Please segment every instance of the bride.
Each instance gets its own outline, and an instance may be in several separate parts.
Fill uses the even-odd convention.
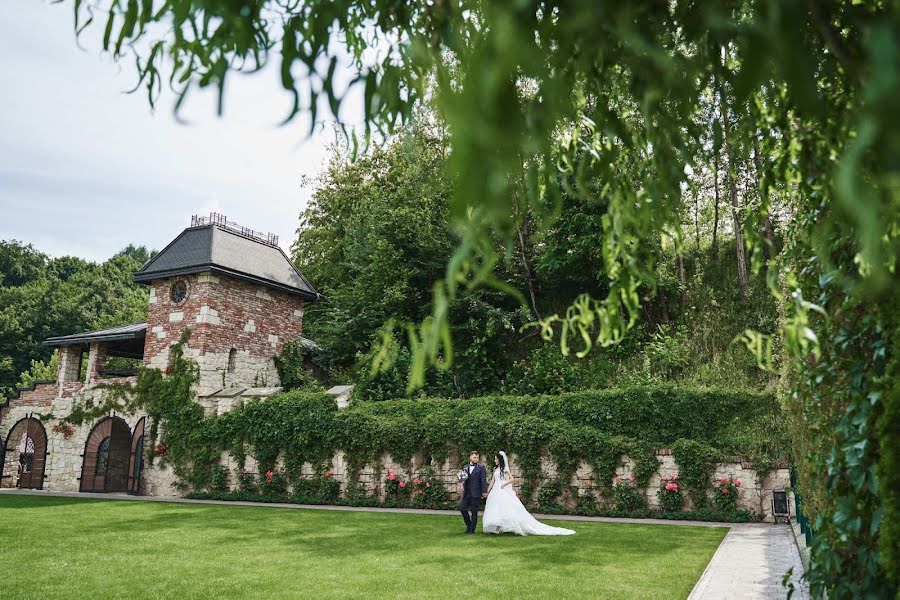
[[[513,488],[514,481],[511,476],[505,452],[501,451],[495,457],[495,467],[489,490],[482,521],[484,532],[493,534],[508,533],[514,533],[520,535],[571,535],[576,533],[572,530],[546,525],[538,521],[529,513],[517,496]]]

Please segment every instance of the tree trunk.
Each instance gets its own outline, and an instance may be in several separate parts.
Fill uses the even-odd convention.
[[[713,234],[712,247],[713,257],[717,259],[719,250],[718,241],[719,207],[719,153],[716,149],[714,157],[714,215]]]
[[[532,308],[535,315],[538,320],[542,318],[537,306],[535,287],[533,277],[532,269],[526,253],[526,246],[523,231],[524,223],[517,228],[517,234],[521,259],[524,270]]]
[[[518,194],[515,194],[515,208],[519,223],[517,227],[517,237],[520,256],[523,267],[530,300],[532,309],[536,318],[539,320],[542,318],[537,306],[536,295],[533,273],[527,253],[527,247],[525,239],[524,229],[528,221],[528,216],[521,211],[518,199]]]
[[[742,225],[735,173],[734,155],[729,134],[729,121],[724,99],[724,94],[720,94],[720,98],[723,128],[723,140],[728,160],[728,167],[726,175],[734,225],[739,290],[741,298],[745,298],[748,293],[748,277]]]
[[[734,224],[739,289],[741,298],[745,298],[748,293],[748,276],[745,252],[739,201],[737,192],[735,179],[732,166],[729,164],[728,176],[729,188]]]
[[[773,226],[771,216],[771,208],[768,204],[768,199],[760,197],[766,209],[766,213],[763,225],[764,229],[764,238],[765,242],[763,250],[764,262],[768,270],[768,265],[771,258],[771,253],[774,248],[774,241]],[[754,136],[753,143],[753,155],[757,181],[757,186],[762,196],[761,175],[761,161],[759,153],[758,137]]]
[[[694,217],[696,245],[698,255],[700,250],[700,242],[701,244],[700,235],[699,220],[700,216],[699,213],[700,209],[699,200],[700,193],[695,191],[694,199],[695,201],[695,206]]]

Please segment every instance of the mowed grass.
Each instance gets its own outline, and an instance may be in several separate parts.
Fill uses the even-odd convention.
[[[0,599],[92,598],[418,598],[686,598],[726,532],[725,528],[568,522],[555,522],[578,531],[574,537],[467,536],[460,517],[248,507],[0,495],[0,540],[4,557],[0,563]]]

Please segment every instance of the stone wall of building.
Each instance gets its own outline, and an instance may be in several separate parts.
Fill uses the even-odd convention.
[[[67,437],[61,432],[54,431],[53,427],[61,422],[62,418],[70,414],[75,403],[83,404],[89,400],[99,404],[105,391],[101,388],[76,382],[65,383],[73,391],[63,396],[57,396],[57,383],[38,384],[34,390],[20,392],[20,397],[9,401],[3,408],[0,417],[0,442],[5,443],[10,431],[22,418],[33,417],[41,421],[46,431],[48,439],[43,489],[55,491],[79,491],[84,452],[88,436],[101,417],[92,422],[73,427],[71,435]],[[174,478],[170,469],[158,466],[144,469],[141,482],[142,493],[153,493],[150,495],[174,495]],[[145,414],[125,415],[119,414],[126,422],[131,431]],[[4,483],[8,483],[14,473],[4,464],[2,476]],[[130,383],[134,378],[103,379],[104,383]],[[127,470],[127,465],[117,465],[113,458],[112,466],[114,470]]]
[[[145,364],[161,369],[167,367],[169,347],[179,339],[185,328],[191,328],[191,336],[186,354],[197,361],[200,371],[200,394],[216,389],[242,386],[263,387],[280,385],[272,357],[281,352],[285,342],[299,339],[301,335],[304,304],[298,296],[221,275],[203,273],[180,278],[188,283],[188,296],[183,302],[176,304],[170,299],[170,287],[177,279],[163,279],[153,282],[150,288],[147,331],[144,353]]]

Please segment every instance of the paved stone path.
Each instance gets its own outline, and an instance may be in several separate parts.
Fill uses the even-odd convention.
[[[787,598],[787,590],[781,583],[784,574],[793,566],[793,574],[790,581],[796,587],[792,598],[796,600],[806,600],[810,598],[808,586],[799,580],[805,571],[790,526],[786,525],[752,524],[733,524],[731,528],[689,596],[688,600],[761,599]]]
[[[545,520],[621,523],[653,525],[718,527],[730,528],[727,534],[689,596],[687,600],[709,600],[738,599],[745,600],[787,598],[787,590],[781,584],[783,575],[793,566],[793,575],[791,579],[795,587],[794,600],[806,600],[810,598],[807,585],[799,580],[805,572],[790,526],[758,523],[738,524],[713,522],[615,518],[535,514],[536,518]],[[416,509],[319,505],[203,500],[164,497],[132,496],[124,494],[90,494],[9,489],[0,491],[0,495],[30,495],[135,501],[296,509],[399,513],[453,516],[458,516],[457,511]]]

